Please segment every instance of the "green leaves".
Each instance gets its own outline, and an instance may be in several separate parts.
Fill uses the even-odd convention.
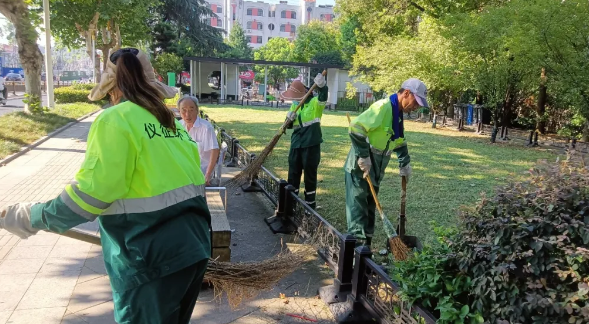
[[[167,85],[168,79],[167,73],[172,72],[176,74],[180,74],[184,67],[183,58],[169,53],[163,53],[158,55],[156,59],[152,63],[152,64],[156,72],[164,79]]]
[[[254,52],[254,59],[258,60],[277,61],[290,61],[293,55],[293,44],[288,39],[280,37],[270,39],[268,43]],[[289,78],[294,78],[299,74],[295,68],[275,66],[255,66],[256,76],[256,81],[263,82],[264,74],[264,68],[268,68],[268,77],[271,83],[276,85],[284,81]]]
[[[309,63],[316,55],[333,51],[340,52],[340,47],[338,43],[339,35],[339,31],[333,23],[328,23],[317,21],[311,21],[310,23],[299,27],[297,31],[297,37],[294,42],[293,57],[294,61]]]
[[[589,323],[589,250],[585,249],[584,237],[589,227],[580,211],[586,210],[589,199],[589,168],[541,164],[526,182],[513,183],[497,189],[494,196],[484,197],[476,208],[466,211],[462,215],[462,224],[458,231],[450,234],[439,244],[425,249],[413,259],[395,265],[393,279],[401,283],[403,299],[431,306],[440,323],[530,323],[534,324],[571,323]]]

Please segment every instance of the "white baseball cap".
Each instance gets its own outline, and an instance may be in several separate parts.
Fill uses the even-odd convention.
[[[427,100],[427,88],[425,84],[420,80],[416,78],[410,78],[403,83],[401,87],[403,89],[408,90],[413,93],[415,97],[418,104],[422,107],[429,107]]]

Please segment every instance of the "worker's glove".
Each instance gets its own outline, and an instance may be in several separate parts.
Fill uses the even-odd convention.
[[[31,214],[31,207],[37,203],[17,203],[19,204],[10,205],[0,209],[0,229],[4,229],[22,239],[25,239],[36,234],[39,230],[32,227],[30,218]]]
[[[403,167],[400,167],[399,169],[399,173],[401,177],[405,177],[408,183],[412,172],[412,169],[410,164],[408,164]]]
[[[294,111],[289,111],[287,115],[287,121],[288,119],[291,123],[292,122],[296,119],[297,115]]]
[[[363,177],[366,178],[369,174],[371,167],[372,163],[370,157],[366,157],[366,158],[359,157],[358,160],[358,165],[359,167],[364,173]]]
[[[326,85],[326,81],[324,76],[320,73],[315,77],[314,81],[317,86],[317,87],[322,88]]]

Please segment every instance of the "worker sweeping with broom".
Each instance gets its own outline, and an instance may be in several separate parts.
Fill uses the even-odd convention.
[[[403,83],[401,89],[396,93],[385,99],[380,100],[374,103],[363,113],[350,122],[349,133],[352,144],[345,165],[346,211],[348,233],[353,234],[358,240],[359,245],[371,246],[375,225],[375,210],[377,206],[375,199],[382,181],[392,153],[396,154],[399,164],[399,174],[408,180],[411,174],[410,158],[407,147],[404,134],[403,113],[408,113],[420,107],[429,107],[426,99],[427,89],[424,83],[417,79],[409,79]],[[370,192],[373,184],[375,196]]]
[[[288,90],[281,94],[282,99],[293,100],[291,107],[287,115],[287,120],[291,122],[290,127],[294,129],[291,139],[291,145],[288,160],[289,166],[288,179],[288,183],[295,187],[295,191],[298,195],[302,175],[304,171],[305,201],[311,208],[316,209],[317,170],[320,162],[321,150],[320,146],[323,141],[320,123],[323,112],[328,96],[328,89],[325,78],[322,74],[318,74],[314,80],[318,93],[318,97],[308,96],[303,104],[297,112],[296,109],[300,102],[305,96],[308,90],[299,80],[292,82]]]
[[[90,129],[85,158],[73,182],[67,185],[59,197],[44,203],[22,203],[8,206],[0,210],[0,227],[24,239],[44,230],[61,233],[80,224],[98,219],[105,265],[113,292],[115,320],[119,323],[189,323],[196,302],[211,253],[210,232],[211,217],[205,199],[205,178],[200,168],[198,147],[161,99],[175,96],[176,90],[157,81],[147,55],[138,49],[126,48],[114,52],[110,57],[100,83],[91,91],[90,100],[99,100],[109,94],[114,105],[97,117]]]

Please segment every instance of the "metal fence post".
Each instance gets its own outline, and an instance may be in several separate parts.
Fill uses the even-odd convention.
[[[237,159],[237,145],[239,144],[239,140],[235,138],[232,138],[231,149],[231,158],[230,162],[225,166],[228,167],[236,167],[238,166]]]
[[[533,146],[535,147],[539,146],[538,139],[539,133],[540,132],[536,131],[534,137],[534,141]]]
[[[337,275],[332,285],[319,288],[319,294],[321,298],[325,303],[329,304],[345,302],[348,294],[352,291],[352,281],[354,266],[354,250],[357,240],[352,234],[344,234],[340,243],[340,249],[338,259],[338,264]]]
[[[352,290],[348,297],[344,307],[337,307],[342,310],[334,311],[335,307],[330,307],[338,323],[358,324],[363,323],[369,323],[373,322],[373,318],[362,304],[362,295],[366,294],[368,283],[365,275],[366,271],[366,265],[365,260],[371,258],[372,254],[369,248],[365,246],[360,246],[354,250],[355,252],[355,262],[352,280]]]
[[[287,181],[281,179],[279,183],[279,195],[276,210],[274,215],[266,218],[264,220],[274,234],[280,233],[285,234],[291,234],[295,232],[296,228],[293,223],[289,220],[288,215],[289,215],[288,211],[287,206],[292,205],[292,203],[289,204],[287,201],[292,199],[290,192],[294,192],[294,187],[290,186],[291,191],[287,189],[289,185]],[[292,207],[290,210],[292,211]]]
[[[256,179],[258,178],[257,174],[251,176],[249,185],[248,186],[244,188],[242,186],[242,191],[247,192],[261,192],[262,190],[262,188],[257,184]],[[256,158],[256,155],[254,154],[250,154],[250,159],[249,163],[253,162]]]

